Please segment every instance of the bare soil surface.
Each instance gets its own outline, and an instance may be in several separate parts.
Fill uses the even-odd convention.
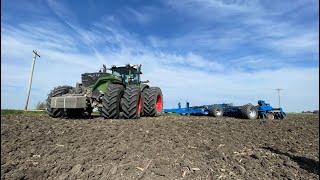
[[[35,116],[7,115],[1,117],[1,179],[319,179],[319,117],[315,115],[304,115],[291,115],[285,120],[247,120],[231,118],[222,118],[166,115],[155,118],[143,118],[136,120],[105,120],[99,117],[78,120],[70,119],[53,119],[45,115]]]

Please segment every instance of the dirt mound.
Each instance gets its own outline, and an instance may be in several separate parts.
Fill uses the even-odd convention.
[[[45,115],[37,116],[19,116],[10,115],[1,117],[1,179],[134,179],[251,179],[279,179],[319,179],[319,120],[317,115],[291,115],[285,120],[272,120],[268,121],[258,120],[244,120],[229,118],[193,117],[168,115],[155,118],[142,118],[138,120],[106,120],[98,118],[78,120],[66,119],[52,119]]]

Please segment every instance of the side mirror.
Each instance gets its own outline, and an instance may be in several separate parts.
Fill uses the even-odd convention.
[[[151,81],[147,80],[145,81],[141,81],[141,83],[149,83]]]

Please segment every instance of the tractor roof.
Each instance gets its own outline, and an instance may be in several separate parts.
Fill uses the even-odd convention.
[[[120,69],[124,69],[122,70],[127,69],[128,69],[132,71],[138,71],[138,69],[139,65],[125,64],[127,65],[123,65],[117,66],[113,65],[111,68],[111,70]],[[141,71],[140,73],[142,74]]]

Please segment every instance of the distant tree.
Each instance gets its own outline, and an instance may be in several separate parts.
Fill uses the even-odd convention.
[[[36,109],[39,110],[45,110],[46,106],[46,103],[44,102],[40,102],[42,101],[38,102],[37,106],[36,104]]]

